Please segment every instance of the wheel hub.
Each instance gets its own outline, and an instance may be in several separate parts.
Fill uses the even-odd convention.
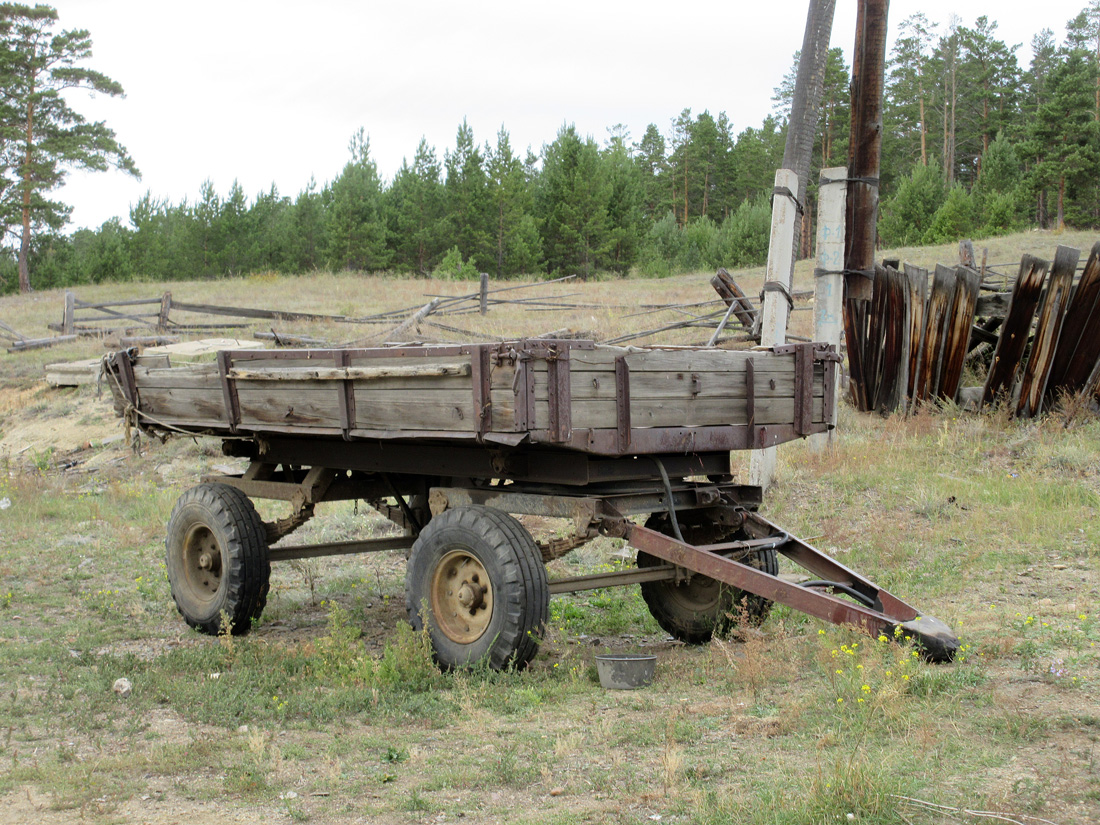
[[[213,533],[207,526],[199,524],[193,527],[186,536],[183,543],[182,568],[186,584],[192,596],[201,601],[212,601],[220,590],[222,575],[222,552]]]
[[[493,608],[493,593],[490,578],[485,567],[477,556],[466,550],[452,550],[442,557],[433,572],[429,594],[431,611],[440,630],[451,640],[460,644],[469,644],[480,638],[486,631],[492,618]]]

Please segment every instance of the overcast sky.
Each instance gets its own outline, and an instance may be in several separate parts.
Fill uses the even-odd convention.
[[[737,132],[760,123],[772,108],[771,97],[802,41],[807,0],[757,2],[556,0],[540,4],[519,1],[357,0],[189,0],[185,3],[148,0],[57,0],[61,27],[89,29],[95,53],[88,65],[122,83],[126,99],[74,97],[73,105],[88,117],[107,121],[143,172],[139,182],[117,172],[71,176],[59,198],[75,206],[71,227],[97,226],[114,215],[128,223],[129,206],[146,192],[171,201],[194,200],[206,178],[223,197],[236,178],[250,199],[273,184],[292,198],[314,177],[319,186],[338,175],[347,160],[349,136],[363,126],[382,177],[391,180],[405,156],[411,159],[423,135],[442,158],[464,116],[479,143],[493,141],[500,126],[508,128],[515,151],[538,150],[567,122],[603,144],[607,127],[622,122],[636,141],[652,121],[664,132],[680,110],[727,112]],[[890,5],[891,33],[909,15],[922,9],[933,22],[945,24],[954,12],[969,26],[982,13],[999,22],[998,34],[1011,45],[1021,42],[1020,63],[1029,63],[1031,36],[1048,26],[1060,41],[1066,22],[1084,8],[1088,0],[1048,0],[1040,4],[1015,0],[895,0]],[[837,0],[832,43],[852,53],[856,0]]]

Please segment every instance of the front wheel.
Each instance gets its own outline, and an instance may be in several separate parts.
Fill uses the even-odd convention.
[[[525,667],[535,655],[548,617],[549,594],[546,572],[538,548],[530,535],[514,517],[485,506],[469,506],[448,510],[431,520],[411,549],[406,577],[406,605],[411,624],[418,630],[427,629],[438,665],[447,670],[485,660],[494,670]]]
[[[270,567],[265,528],[251,501],[242,491],[225,484],[207,483],[188,490],[178,500],[168,522],[166,542],[166,568],[173,598],[187,624],[204,633],[216,634],[223,629],[223,621],[228,621],[234,635],[247,633],[264,608],[269,587]]]

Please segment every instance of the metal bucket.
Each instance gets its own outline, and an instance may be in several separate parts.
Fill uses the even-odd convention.
[[[641,688],[650,684],[654,677],[657,656],[648,654],[605,654],[596,656],[596,664],[601,686],[610,690],[631,690]]]

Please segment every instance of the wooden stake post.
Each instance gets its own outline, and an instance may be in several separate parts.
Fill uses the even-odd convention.
[[[785,344],[791,300],[790,296],[793,276],[793,258],[792,253],[798,221],[798,178],[794,171],[781,169],[776,172],[769,250],[765,282],[760,344],[763,348]],[[751,483],[766,489],[774,477],[776,462],[776,447],[751,451],[750,474]]]
[[[822,169],[820,177],[816,257],[813,340],[834,345],[839,353],[843,319],[843,277],[847,172],[846,166]],[[836,434],[836,429],[809,437],[813,449],[820,449],[835,443]],[[832,408],[835,416],[839,394],[839,381]]]

